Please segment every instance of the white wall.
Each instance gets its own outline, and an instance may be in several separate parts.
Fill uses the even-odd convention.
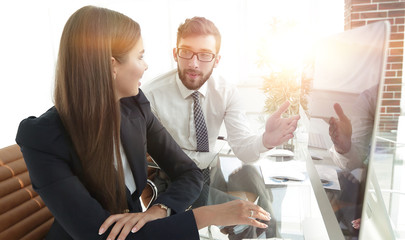
[[[32,115],[38,116],[52,106],[52,94],[54,70],[60,36],[64,25],[69,16],[76,10],[81,7],[89,4],[106,7],[122,12],[140,23],[146,51],[145,58],[149,65],[149,70],[145,73],[143,81],[148,80],[175,67],[171,55],[172,49],[175,45],[177,27],[186,17],[203,16],[212,20],[220,30],[223,38],[221,64],[217,70],[234,82],[249,85],[253,81],[255,86],[260,87],[260,82],[251,77],[255,75],[255,54],[257,50],[255,44],[261,33],[273,16],[291,17],[298,18],[309,30],[308,35],[319,36],[343,30],[343,0],[291,0],[287,1],[267,0],[207,0],[203,1],[191,0],[152,0],[80,1],[76,0],[62,1],[35,1],[27,0],[0,2],[0,74],[0,148],[13,144],[18,124],[22,119]],[[246,99],[255,99],[254,96],[244,96]],[[251,100],[249,104],[254,105]]]

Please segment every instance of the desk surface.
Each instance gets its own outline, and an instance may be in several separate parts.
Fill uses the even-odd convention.
[[[200,230],[200,235],[201,239],[260,239],[264,238],[297,239],[340,239],[341,234],[336,237],[329,237],[331,231],[326,228],[321,212],[319,201],[316,196],[316,192],[324,191],[322,185],[313,185],[309,175],[314,171],[308,171],[308,164],[313,165],[313,161],[310,156],[306,142],[301,142],[299,136],[295,140],[294,158],[285,158],[264,156],[258,161],[253,164],[244,164],[234,156],[230,155],[226,155],[220,156],[219,164],[215,172],[214,170],[211,177],[211,186],[215,188],[220,189],[224,196],[218,197],[210,191],[210,198],[216,201],[222,201],[231,200],[237,197],[251,200],[271,213],[272,217],[272,221],[268,230],[262,231],[245,226],[239,226],[234,229],[213,226]],[[289,167],[294,166],[296,171],[301,171],[305,178],[301,181],[289,180],[277,182],[264,181],[263,168],[267,168],[273,164],[282,166],[283,162]],[[329,214],[334,216],[327,197],[322,205],[329,206]],[[211,202],[211,204],[219,203],[221,202]],[[231,232],[229,236],[225,233]],[[314,187],[319,189],[314,191]],[[340,231],[339,227],[336,231]]]

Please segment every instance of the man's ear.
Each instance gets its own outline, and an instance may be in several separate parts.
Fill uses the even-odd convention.
[[[112,71],[114,81],[116,79],[117,71],[117,66],[118,62],[117,61],[114,57],[111,57],[111,61]]]
[[[177,61],[178,63],[177,52],[177,48],[173,48],[173,57],[176,63]]]
[[[215,69],[218,65],[221,58],[221,55],[218,54],[215,58],[214,61],[215,61],[214,66]]]

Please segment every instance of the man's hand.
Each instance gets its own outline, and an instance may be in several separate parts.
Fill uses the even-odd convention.
[[[341,106],[337,103],[334,104],[334,109],[337,115],[338,115],[338,119],[331,117],[329,121],[330,126],[329,127],[329,134],[336,150],[339,154],[344,154],[350,151],[351,145],[352,127],[350,119],[345,115]]]
[[[273,113],[267,121],[265,127],[265,131],[262,138],[263,144],[266,148],[270,149],[279,145],[280,145],[288,140],[293,137],[293,133],[297,127],[297,123],[300,117],[299,115],[294,116],[289,118],[281,118],[281,116],[288,108],[290,104],[287,100],[280,107],[277,111]]]

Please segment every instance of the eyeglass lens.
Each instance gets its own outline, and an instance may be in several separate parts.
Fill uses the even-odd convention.
[[[193,55],[197,55],[197,59],[200,61],[204,62],[208,62],[212,61],[212,60],[215,56],[216,55],[212,53],[208,53],[202,52],[196,53],[192,51],[185,49],[178,48],[178,53],[179,57],[186,59],[191,59],[195,56]]]

